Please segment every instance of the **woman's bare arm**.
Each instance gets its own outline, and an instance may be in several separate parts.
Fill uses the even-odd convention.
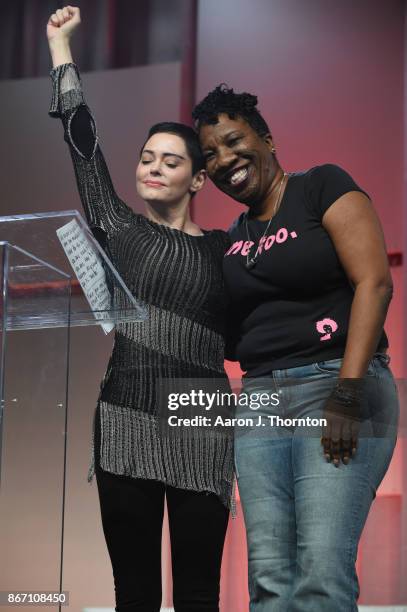
[[[356,378],[364,376],[382,333],[393,288],[383,233],[379,219],[368,197],[362,193],[354,191],[341,196],[324,214],[322,223],[332,240],[341,263],[355,290],[351,311],[346,346],[340,376],[342,378]]]

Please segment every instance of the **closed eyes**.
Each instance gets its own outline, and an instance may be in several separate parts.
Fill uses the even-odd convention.
[[[178,164],[174,164],[167,162],[166,165],[171,168],[175,168],[179,165]],[[147,164],[151,163],[152,160],[141,160],[141,162],[143,165],[147,165]]]

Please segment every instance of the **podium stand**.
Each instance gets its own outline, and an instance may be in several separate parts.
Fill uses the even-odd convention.
[[[146,316],[146,309],[136,301],[77,211],[65,211],[30,215],[0,217],[1,296],[0,357],[0,508],[0,591],[20,592],[63,591],[63,559],[67,434],[70,330],[74,326],[99,325],[106,334],[120,321],[142,321]],[[38,596],[24,601],[36,602],[41,609],[63,609],[55,599],[44,602]],[[0,608],[7,610],[12,607],[3,594]],[[98,301],[99,309],[91,308],[88,297]]]

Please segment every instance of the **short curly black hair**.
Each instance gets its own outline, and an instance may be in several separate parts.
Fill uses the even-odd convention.
[[[246,92],[240,93],[235,93],[232,87],[230,89],[226,83],[222,83],[208,93],[206,97],[194,107],[192,114],[195,124],[195,128],[198,132],[203,125],[212,124],[217,124],[219,113],[225,113],[232,119],[238,116],[244,119],[253,129],[258,135],[263,136],[270,134],[270,130],[266,122],[256,107],[258,100],[256,96]]]

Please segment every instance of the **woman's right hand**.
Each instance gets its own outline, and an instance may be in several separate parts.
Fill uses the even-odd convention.
[[[74,31],[80,23],[80,10],[78,7],[66,6],[51,15],[48,21],[46,30],[47,32],[47,37],[50,44],[60,40],[68,41]]]

